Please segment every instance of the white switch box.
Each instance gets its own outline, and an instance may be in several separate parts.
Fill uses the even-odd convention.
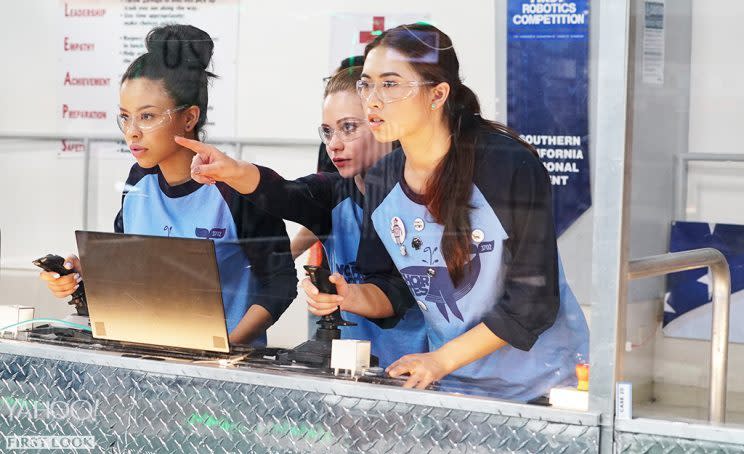
[[[2,305],[0,308],[0,329],[7,327],[10,328],[3,329],[0,334],[5,334],[7,333],[15,335],[19,329],[23,330],[31,327],[31,324],[18,326],[16,324],[33,319],[35,310],[34,307],[17,305]]]
[[[365,340],[335,339],[332,342],[331,362],[330,366],[334,371],[337,376],[340,369],[350,371],[351,375],[355,376],[357,372],[362,373],[370,367],[371,343]]]

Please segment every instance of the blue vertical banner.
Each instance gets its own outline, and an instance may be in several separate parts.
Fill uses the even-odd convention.
[[[589,21],[588,0],[508,0],[507,53],[507,123],[538,150],[541,159],[549,173],[552,186],[556,232],[559,236],[591,206],[591,195],[588,138],[588,105]]]

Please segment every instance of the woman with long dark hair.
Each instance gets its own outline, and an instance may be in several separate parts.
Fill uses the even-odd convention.
[[[587,354],[588,330],[582,311],[571,294],[562,299],[559,294],[560,267],[557,252],[549,177],[532,147],[506,126],[483,119],[476,95],[460,80],[458,60],[450,38],[432,25],[414,24],[387,30],[366,48],[362,78],[357,84],[373,134],[382,142],[400,141],[400,146],[367,173],[363,236],[358,254],[358,266],[365,283],[349,287],[340,276],[334,278],[339,295],[320,294],[306,282],[305,287],[313,307],[329,310],[338,305],[347,310],[390,316],[380,324],[394,324],[399,314],[416,303],[426,319],[430,352],[406,355],[387,368],[391,376],[409,375],[406,386],[421,388],[446,377],[441,388],[523,401],[544,395],[551,387],[575,383],[575,364]]]
[[[369,129],[362,104],[357,94],[355,85],[361,74],[361,67],[353,66],[339,71],[328,81],[323,98],[322,123],[319,128],[319,135],[326,146],[330,161],[337,167],[337,173],[317,173],[294,180],[287,180],[269,168],[235,160],[210,145],[178,138],[177,142],[196,151],[192,169],[194,179],[201,182],[223,181],[259,207],[273,214],[302,225],[323,242],[334,276],[344,276],[344,280],[356,284],[362,280],[356,266],[363,216],[362,206],[365,195],[365,175],[372,166],[392,150],[391,144],[378,142]],[[423,316],[418,308],[412,307],[401,314],[393,328],[384,329],[366,317],[375,318],[373,313],[346,312],[343,317],[357,325],[340,327],[342,339],[371,340],[371,353],[378,357],[380,366],[386,367],[407,353],[427,352],[428,345]],[[328,311],[317,311],[311,305],[310,310],[314,315],[328,315]]]

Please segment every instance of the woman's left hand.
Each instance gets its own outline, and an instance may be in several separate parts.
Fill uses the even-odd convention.
[[[403,386],[405,388],[409,388],[424,389],[434,382],[439,380],[452,372],[448,366],[448,362],[436,352],[432,352],[406,355],[396,361],[385,370],[392,377],[398,377],[402,375],[408,374],[409,378]]]

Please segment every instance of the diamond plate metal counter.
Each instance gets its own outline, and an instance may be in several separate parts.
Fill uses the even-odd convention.
[[[632,454],[638,453],[651,454],[739,454],[744,453],[744,446],[699,440],[694,440],[656,435],[619,432],[616,432],[615,443],[615,453]]]
[[[599,432],[597,427],[413,404],[344,396],[277,387],[165,374],[12,354],[0,354],[0,433],[6,435],[93,435],[100,452],[207,452],[266,453],[332,452],[336,453],[387,452],[471,453],[482,452],[534,452],[597,453]]]

